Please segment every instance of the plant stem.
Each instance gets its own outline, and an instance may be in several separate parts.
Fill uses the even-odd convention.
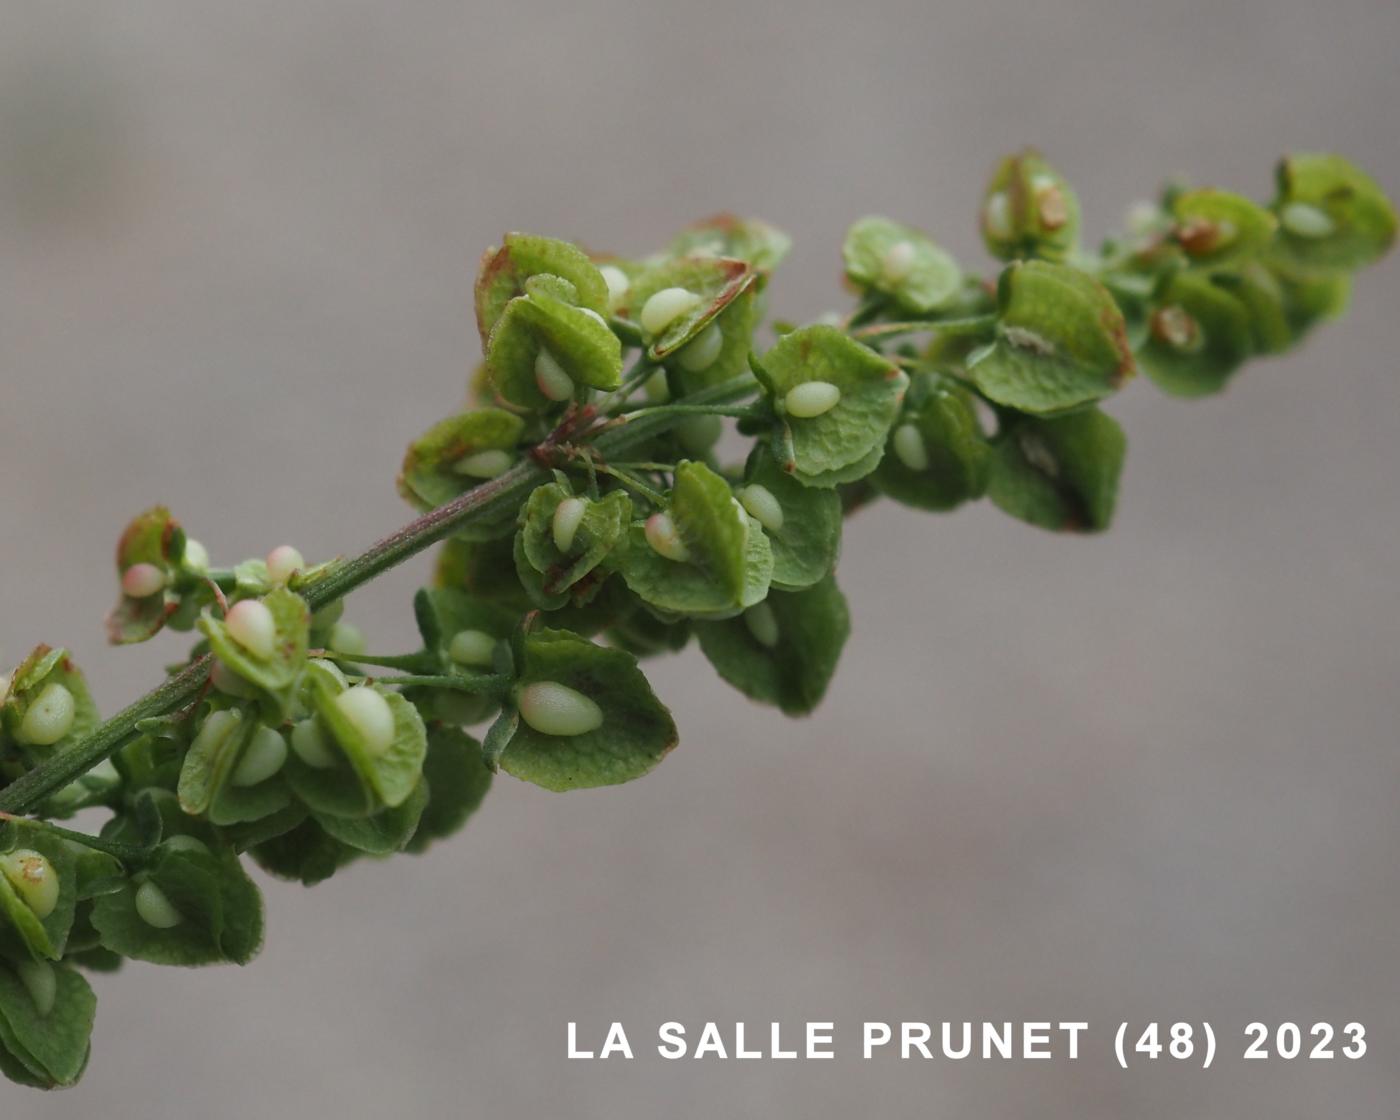
[[[302,596],[313,611],[348,594],[385,571],[451,535],[461,525],[517,508],[530,491],[549,478],[548,472],[527,455],[504,474],[427,513],[371,546],[362,554],[334,566],[326,576],[303,589]],[[174,711],[195,701],[206,686],[213,659],[207,653],[91,732],[86,738],[54,755],[0,791],[0,811],[22,815],[108,757],[136,736],[136,723]],[[644,411],[611,419],[593,442],[599,454],[620,454],[675,426],[680,416]],[[697,405],[727,405],[752,394],[756,383],[750,378],[742,378],[697,394],[691,398]]]
[[[484,674],[473,677],[461,675],[411,675],[373,678],[375,683],[395,687],[422,687],[441,688],[472,693],[502,693],[509,679],[500,675]]]
[[[9,821],[23,821],[29,824],[36,825],[57,836],[112,856],[123,863],[132,864],[140,863],[147,854],[145,850],[134,846],[58,826],[52,822],[16,816],[7,812],[0,812],[0,820]]]

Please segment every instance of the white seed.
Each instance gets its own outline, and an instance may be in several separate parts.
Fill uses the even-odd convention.
[[[998,241],[1007,241],[1013,236],[1010,201],[1006,192],[998,191],[989,196],[984,205],[982,216],[984,232],[992,239]]]
[[[25,712],[16,736],[20,742],[35,746],[49,746],[63,738],[73,726],[76,714],[76,703],[73,694],[62,683],[50,682],[41,691]]]
[[[241,717],[235,711],[222,710],[211,713],[202,723],[191,744],[190,750],[197,753],[203,753],[235,732],[241,723]]]
[[[305,569],[305,561],[300,551],[290,545],[281,545],[271,551],[266,558],[266,562],[269,578],[274,584],[284,584],[297,572]]]
[[[907,279],[915,264],[916,252],[914,245],[910,241],[902,240],[891,245],[882,258],[881,267],[881,278],[887,285],[897,285]]]
[[[573,380],[554,357],[547,349],[541,348],[536,357],[534,365],[536,384],[541,394],[551,401],[564,401],[570,399],[576,391]]]
[[[653,336],[659,335],[679,318],[694,309],[702,301],[700,296],[683,287],[669,287],[656,292],[645,301],[640,313],[640,324],[645,332]]]
[[[367,649],[367,642],[361,630],[350,622],[337,622],[332,628],[327,640],[327,645],[330,650],[352,657],[365,653]]]
[[[513,459],[509,452],[501,449],[491,449],[477,452],[457,460],[453,465],[453,471],[459,475],[486,480],[498,477],[511,467]]]
[[[166,580],[164,572],[154,564],[146,563],[137,563],[126,570],[122,575],[121,584],[122,591],[125,596],[136,599],[142,599],[155,595],[164,589]]]
[[[285,763],[288,751],[286,741],[280,732],[270,727],[260,726],[254,733],[232,774],[231,781],[234,786],[243,788],[255,786],[269,779],[279,772]]]
[[[210,673],[210,680],[215,689],[229,696],[246,699],[258,697],[258,689],[250,682],[241,677],[221,661],[215,660]]]
[[[920,472],[927,470],[929,465],[929,457],[922,433],[914,423],[903,423],[896,428],[892,441],[893,449],[897,458],[909,471]]]
[[[571,549],[579,527],[588,510],[588,503],[586,499],[578,497],[571,497],[563,500],[557,505],[552,516],[551,525],[552,538],[556,548],[559,552],[567,555]]]
[[[176,834],[162,841],[161,846],[173,852],[192,852],[206,855],[210,854],[208,846],[197,838],[186,834]]]
[[[273,656],[276,642],[276,627],[270,609],[259,600],[242,600],[229,609],[225,623],[229,636],[257,659],[266,660]]]
[[[384,697],[371,687],[354,687],[337,696],[334,702],[342,714],[351,724],[362,739],[364,748],[370,754],[377,757],[389,749],[395,739],[395,725],[393,713]]]
[[[612,265],[602,265],[599,270],[607,286],[610,304],[616,306],[625,296],[630,286],[630,281],[626,273],[621,269]]]
[[[678,423],[675,429],[676,435],[683,449],[694,455],[702,455],[715,445],[722,433],[723,427],[721,417],[713,415],[696,415],[687,417]]]
[[[780,502],[770,490],[759,484],[750,484],[739,491],[737,496],[747,512],[752,516],[769,532],[776,533],[782,529],[784,522],[784,513]]]
[[[766,648],[773,648],[778,644],[780,637],[778,622],[770,605],[766,602],[760,602],[746,610],[742,617],[747,628],[753,639]]]
[[[663,557],[676,562],[684,562],[689,560],[690,554],[670,514],[663,511],[653,514],[645,523],[645,537],[651,548]]]
[[[498,639],[485,631],[474,629],[466,629],[455,633],[448,646],[448,656],[454,663],[469,667],[492,667],[494,660],[494,653]]]
[[[160,888],[153,881],[147,881],[137,889],[134,901],[136,911],[141,920],[156,929],[171,929],[181,924],[185,917],[179,912]]]
[[[332,748],[318,721],[314,717],[295,724],[290,735],[291,747],[303,763],[314,769],[330,769],[336,765],[337,760]]]
[[[41,853],[28,849],[18,849],[0,856],[0,871],[35,916],[42,920],[52,914],[58,903],[60,888],[59,878],[49,860]]]
[[[576,736],[596,730],[603,723],[603,712],[595,702],[576,690],[553,681],[542,681],[527,685],[518,693],[517,702],[521,717],[531,728],[543,734],[554,736]]]
[[[1305,238],[1316,239],[1330,236],[1335,230],[1335,222],[1326,212],[1315,206],[1300,202],[1292,202],[1285,205],[1280,212],[1280,220],[1285,229],[1296,236]]]
[[[678,352],[676,359],[681,368],[690,372],[700,372],[712,366],[719,357],[724,345],[724,335],[718,323],[711,323],[708,327]]]
[[[202,573],[209,571],[210,558],[207,549],[200,541],[188,537],[185,544],[182,560],[183,566],[193,572]]]
[[[838,386],[829,382],[816,380],[803,383],[792,388],[785,396],[784,403],[787,413],[797,418],[813,418],[828,412],[838,404],[841,398],[841,392]]]
[[[46,1018],[52,1011],[56,1001],[57,977],[52,965],[46,961],[39,962],[28,960],[15,965],[16,972],[27,991],[40,1018]]]
[[[606,329],[611,330],[605,318],[598,312],[591,308],[579,308],[583,313],[596,321],[600,325]]]
[[[670,391],[665,370],[659,368],[646,381],[643,386],[645,394],[649,401],[653,403],[664,403],[670,399]]]

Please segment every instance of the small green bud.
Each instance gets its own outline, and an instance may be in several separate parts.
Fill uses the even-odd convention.
[[[488,668],[493,665],[495,648],[498,642],[492,635],[484,631],[473,629],[465,629],[456,633],[451,640],[448,647],[448,656],[454,662],[463,666]]]
[[[640,312],[640,324],[645,332],[653,337],[659,335],[677,319],[693,310],[702,301],[699,295],[683,287],[669,287],[656,292],[646,300]]]
[[[787,413],[797,418],[814,418],[832,410],[841,400],[841,391],[838,386],[829,382],[816,380],[805,382],[790,389],[784,399],[784,406]]]
[[[16,736],[21,743],[34,746],[49,746],[63,738],[72,727],[76,716],[76,702],[72,693],[62,683],[50,682],[41,691],[25,712]]]
[[[271,778],[281,770],[287,758],[287,744],[281,733],[271,727],[260,726],[254,733],[236,766],[230,780],[234,786],[243,788],[255,786]]]
[[[923,437],[917,426],[912,423],[905,423],[897,427],[892,438],[892,445],[896,456],[903,465],[911,471],[920,472],[927,470],[930,461]]]
[[[575,391],[574,381],[548,350],[542,347],[537,354],[534,365],[536,385],[540,392],[549,400],[558,402],[570,399]]]
[[[270,609],[259,600],[242,600],[229,609],[225,619],[225,624],[230,637],[255,657],[262,660],[269,660],[274,655],[276,639],[276,627]]]
[[[191,538],[186,538],[182,562],[183,566],[190,571],[202,574],[208,571],[210,563],[210,558],[206,547],[198,540]]]
[[[281,545],[271,551],[265,560],[269,578],[273,584],[286,584],[295,573],[305,568],[305,561],[301,552],[291,545]]]
[[[154,882],[148,881],[141,884],[136,891],[134,903],[138,918],[154,928],[164,930],[176,927],[184,921],[184,916],[178,911],[165,894]]]
[[[16,972],[27,991],[40,1018],[46,1018],[52,1011],[55,1005],[57,992],[57,979],[55,971],[49,962],[26,960],[15,965]]]
[[[338,695],[334,701],[340,711],[362,737],[366,749],[372,756],[379,756],[385,753],[393,743],[395,735],[395,725],[393,713],[383,696],[369,686],[353,687]]]
[[[699,456],[704,454],[718,442],[723,430],[721,418],[715,415],[694,415],[685,417],[676,427],[675,432],[682,447],[691,454]]]
[[[531,683],[520,690],[517,697],[517,704],[521,717],[531,728],[545,735],[568,737],[581,735],[595,730],[603,724],[603,712],[595,702],[576,690],[551,680]]]
[[[460,475],[485,480],[497,477],[509,469],[513,461],[510,452],[499,449],[491,449],[477,452],[457,460],[453,465],[453,471]],[[565,399],[554,397],[550,399]]]
[[[743,613],[743,620],[750,634],[760,645],[770,649],[776,647],[780,638],[778,622],[770,605],[766,601],[755,604]]]
[[[336,756],[318,721],[314,717],[298,722],[293,726],[290,736],[291,747],[303,763],[314,769],[332,769],[337,763]]]
[[[750,484],[739,491],[737,495],[745,510],[759,522],[765,530],[775,533],[782,529],[784,522],[784,513],[780,502],[770,490],[760,484]]]
[[[59,878],[50,861],[41,853],[28,849],[18,849],[0,856],[0,871],[32,912],[41,920],[52,914],[58,903],[60,888]]]
[[[663,511],[653,514],[645,523],[645,538],[653,550],[667,559],[678,562],[687,562],[690,557],[689,551],[681,537],[670,514]]]
[[[630,281],[626,273],[621,269],[612,265],[601,265],[599,270],[607,286],[610,306],[615,308],[626,295],[630,287]]]
[[[132,565],[122,574],[121,585],[123,594],[133,599],[143,599],[155,595],[164,589],[166,581],[164,572],[154,564],[142,562]]]
[[[580,497],[572,497],[563,500],[556,507],[552,516],[551,529],[554,544],[558,551],[566,555],[570,552],[578,529],[588,510],[588,501]]]
[[[332,651],[352,657],[365,653],[367,649],[366,639],[358,627],[349,622],[337,622],[332,628],[327,640],[327,645]]]
[[[1332,235],[1336,229],[1336,224],[1326,212],[1315,206],[1301,202],[1292,202],[1284,205],[1279,212],[1279,220],[1286,230],[1293,235],[1309,239],[1320,239]]]
[[[678,352],[676,359],[681,368],[689,372],[698,373],[710,367],[719,357],[724,345],[724,335],[718,323],[711,323],[708,327]]]

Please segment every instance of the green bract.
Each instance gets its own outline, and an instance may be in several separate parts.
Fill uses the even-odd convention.
[[[740,501],[761,527],[771,546],[773,564],[771,580],[773,587],[785,590],[798,590],[821,580],[835,565],[841,542],[842,514],[840,498],[835,490],[805,486],[780,468],[763,445],[759,443],[750,458],[743,486],[739,492]],[[781,511],[778,523],[764,522],[761,512],[756,514],[751,503],[746,504],[744,490],[758,485],[768,492]]]
[[[553,286],[556,291],[569,293],[569,302],[606,316],[608,306],[607,285],[598,269],[583,251],[568,242],[520,233],[507,233],[501,246],[487,250],[482,259],[475,288],[475,307],[483,348],[487,348],[491,333],[509,303],[526,292],[529,279],[541,275],[554,278]]]
[[[1373,263],[1389,250],[1396,240],[1397,212],[1375,181],[1363,171],[1339,156],[1324,154],[1299,154],[1284,158],[1277,167],[1277,196],[1272,206],[1279,219],[1278,247],[1283,256],[1307,267],[1337,267],[1353,269]]]
[[[509,302],[491,331],[486,358],[494,385],[503,399],[524,409],[543,410],[573,395],[573,388],[547,394],[542,379],[541,362],[568,379],[572,387],[615,388],[622,372],[620,341],[597,312],[573,305],[553,291],[538,288]]]
[[[231,635],[227,621],[205,615],[198,624],[216,657],[230,670],[274,700],[278,710],[285,707],[306,659],[310,621],[310,615],[305,602],[299,595],[283,587],[272,590],[261,601],[271,615],[274,629],[271,651],[264,655],[249,649]]]
[[[1138,355],[1144,371],[1160,387],[1178,396],[1198,396],[1219,391],[1230,377],[1247,359],[1254,348],[1249,307],[1225,286],[1197,273],[1178,273],[1154,302],[1150,313],[1148,339]]]
[[[1102,531],[1111,521],[1126,444],[1120,425],[1096,408],[1066,416],[1046,419],[1027,417],[1011,419],[997,444],[991,466],[988,492],[994,503],[1006,512],[1033,525],[1053,530]]]
[[[415,707],[400,694],[379,690],[392,716],[392,738],[387,748],[380,752],[335,700],[343,692],[322,676],[313,680],[313,702],[317,716],[347,760],[359,786],[361,798],[358,804],[342,802],[335,794],[324,794],[325,800],[310,792],[311,788],[343,779],[343,771],[306,771],[289,759],[289,781],[313,810],[325,811],[333,815],[362,816],[379,806],[396,807],[408,799],[418,784],[427,747],[425,724]]]
[[[0,1049],[10,1060],[0,1064],[6,1074],[24,1083],[45,1089],[74,1085],[86,1066],[97,998],[84,978],[72,968],[48,965],[36,966],[48,970],[53,989],[52,1004],[47,1010],[40,1009],[21,974],[25,966],[11,967],[0,961]]]
[[[623,544],[632,515],[632,505],[625,492],[615,491],[597,500],[577,499],[569,488],[558,483],[551,483],[535,489],[522,509],[519,533],[520,550],[526,562],[540,578],[540,587],[544,596],[552,597],[568,591],[595,571],[615,548]],[[567,551],[561,551],[555,539],[554,521],[560,502],[578,500],[586,503],[581,518],[576,525]]]
[[[1182,193],[1173,198],[1173,213],[1176,220],[1174,238],[1189,258],[1203,266],[1214,267],[1256,254],[1269,243],[1279,224],[1269,211],[1244,197],[1219,189],[1202,189]]]
[[[992,452],[978,420],[971,393],[952,378],[924,372],[913,377],[904,410],[891,431],[889,444],[877,470],[869,478],[878,490],[905,504],[919,509],[946,510],[984,494]]]
[[[998,285],[997,340],[968,359],[968,371],[980,391],[991,400],[1024,412],[1046,414],[1068,410],[1102,399],[1115,391],[1134,370],[1123,315],[1104,286],[1086,273],[1069,266],[1037,261],[1010,264],[1002,273]]]
[[[870,216],[858,220],[847,232],[842,251],[847,277],[859,288],[884,294],[892,298],[897,306],[913,314],[927,314],[949,302],[959,291],[962,280],[956,261],[921,231],[884,217]]]
[[[164,506],[155,506],[136,517],[127,527],[118,543],[116,561],[119,577],[140,564],[148,564],[167,576],[179,569],[185,551],[186,537],[179,524]],[[151,594],[136,596],[124,593],[107,617],[108,635],[113,643],[124,644],[144,641],[160,631],[176,605],[162,588]]]
[[[499,451],[514,452],[524,430],[524,420],[500,409],[487,408],[458,415],[437,423],[410,446],[403,461],[398,478],[399,493],[415,508],[425,511],[445,504],[485,481],[455,469],[458,463],[484,452]],[[498,517],[464,534],[472,539],[499,537],[508,534],[515,518],[507,509]]]
[[[62,840],[33,823],[15,821],[0,829],[0,859],[5,859],[10,873],[0,873],[0,960],[21,961],[58,960],[62,958],[74,922],[78,897],[78,878],[75,855]],[[49,881],[48,904],[38,912],[33,908],[35,899],[11,879],[10,872],[23,871],[27,853],[34,853],[47,864],[41,866]],[[58,889],[55,897],[50,890],[54,879]]]
[[[990,253],[1004,260],[1038,257],[1049,260],[1063,260],[1076,248],[1080,215],[1077,197],[1067,181],[1035,152],[1029,150],[1005,159],[999,164],[986,189],[980,219],[983,239]]]
[[[583,734],[564,736],[542,734],[520,719],[499,758],[500,767],[515,776],[555,791],[617,784],[639,777],[652,769],[677,742],[676,728],[668,710],[656,699],[632,655],[621,650],[604,648],[566,631],[541,630],[524,638],[516,692],[535,682],[553,682],[581,693],[602,710],[602,726]]]
[[[632,279],[624,301],[618,308],[618,314],[640,326],[643,322],[643,310],[653,296],[667,289],[684,289],[696,297],[692,306],[674,318],[658,333],[645,332],[648,356],[654,361],[663,361],[694,339],[723,311],[754,283],[758,275],[745,261],[718,257],[692,255],[662,262],[643,271]]]
[[[740,218],[724,212],[689,226],[674,238],[667,248],[666,255],[673,258],[691,256],[713,256],[742,260],[758,273],[771,273],[791,249],[791,241],[787,234],[759,220]]]
[[[429,796],[415,832],[407,844],[408,852],[421,852],[435,841],[447,838],[459,831],[481,803],[491,786],[493,774],[483,761],[481,743],[455,728],[435,727],[428,731],[428,749],[423,770]]]
[[[64,650],[40,645],[10,674],[7,689],[0,693],[0,728],[25,756],[48,756],[91,733],[100,724],[100,716],[87,688],[84,676]]]
[[[773,452],[780,465],[807,485],[832,486],[863,474],[848,475],[853,469],[866,473],[875,466],[908,384],[908,377],[890,361],[832,326],[814,325],[787,334],[763,356],[759,374],[780,409],[773,438]],[[782,416],[783,403],[795,388],[816,381],[835,386],[840,394],[837,403],[822,414],[803,418]]]

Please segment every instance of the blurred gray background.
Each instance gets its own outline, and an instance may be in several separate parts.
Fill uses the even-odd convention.
[[[426,857],[358,867],[314,891],[270,882],[268,948],[251,968],[186,972],[138,965],[102,978],[94,1060],[81,1088],[48,1098],[0,1084],[5,1120],[336,1116],[809,1117],[1365,1118],[1392,1114],[1399,1086],[1400,596],[1400,387],[1394,354],[1400,262],[1362,276],[1350,316],[1291,358],[1253,365],[1221,399],[1181,404],[1138,382],[1112,405],[1131,437],[1118,520],[1105,538],[1059,539],[980,507],[940,517],[875,506],[850,526],[841,572],[856,628],[828,701],[814,719],[792,722],[730,693],[694,651],[650,670],[683,729],[682,747],[643,783],[560,797],[504,777],[464,835]],[[999,154],[1034,142],[1079,186],[1090,231],[1106,230],[1169,172],[1267,197],[1274,158],[1287,149],[1338,149],[1400,191],[1400,7],[1391,0],[1206,2],[568,4],[11,3],[0,40],[0,657],[10,663],[41,639],[73,649],[109,712],[150,686],[183,640],[112,652],[99,624],[114,595],[111,546],[128,515],[160,499],[225,563],[290,540],[315,559],[354,550],[406,519],[392,480],[405,441],[457,405],[478,346],[468,296],[478,253],[514,227],[640,254],[692,219],[724,207],[781,223],[797,242],[772,291],[775,314],[806,318],[837,305],[840,234],[861,213],[882,211],[928,228],[967,260],[980,261],[973,218],[982,183]],[[865,1019],[1089,1019],[1082,1060],[1010,1064],[862,1062],[853,1054]],[[667,1020],[835,1020],[843,1056],[833,1062],[662,1062],[646,1039]],[[1242,1063],[1241,1028],[1250,1020],[1366,1022],[1373,1051],[1362,1063]],[[1211,1072],[1162,1062],[1121,1073],[1110,1056],[1114,1027],[1149,1020],[1212,1020],[1225,1045]],[[351,613],[381,649],[411,642],[410,596],[429,568],[422,560],[356,596]],[[593,1035],[615,1018],[632,1028],[637,1061],[566,1062],[566,1021]]]

